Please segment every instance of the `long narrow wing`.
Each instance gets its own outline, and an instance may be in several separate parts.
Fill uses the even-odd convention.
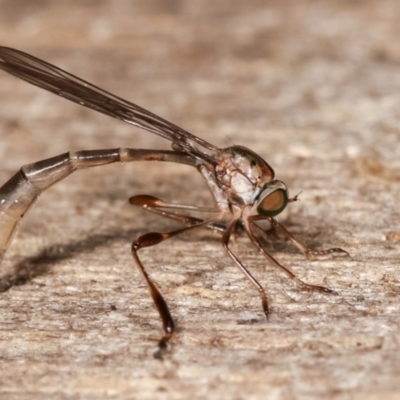
[[[218,148],[196,136],[144,109],[134,104],[112,94],[69,73],[48,63],[16,49],[0,46],[0,69],[41,88],[79,104],[128,123],[151,132],[171,141],[182,149],[192,153],[193,149],[192,142],[209,150],[217,152]]]

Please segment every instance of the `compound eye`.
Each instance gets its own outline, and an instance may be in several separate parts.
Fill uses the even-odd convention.
[[[257,208],[257,211],[260,215],[268,217],[273,217],[277,215],[284,210],[287,205],[288,201],[287,191],[281,189],[277,189],[262,199]]]

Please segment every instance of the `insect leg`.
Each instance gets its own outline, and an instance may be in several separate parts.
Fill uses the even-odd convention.
[[[335,253],[339,253],[342,255],[349,256],[348,252],[340,248],[332,248],[324,250],[312,250],[302,243],[295,238],[293,236],[283,225],[273,218],[270,218],[271,222],[273,226],[278,227],[283,234],[304,254],[307,258],[312,260],[316,257],[330,255]]]
[[[309,290],[318,291],[328,293],[335,294],[336,292],[323,286],[309,284],[304,282],[298,278],[296,276],[291,270],[281,264],[265,250],[262,246],[260,242],[257,238],[253,233],[251,229],[252,227],[256,227],[260,229],[255,223],[251,216],[244,222],[245,229],[249,237],[252,242],[265,257],[274,265],[278,267],[291,279],[301,286]]]
[[[120,148],[115,149],[78,151],[66,153],[24,166],[0,188],[0,264],[14,233],[21,219],[35,202],[43,191],[77,170],[118,162],[146,161],[164,161],[175,162],[195,166],[196,162],[193,157],[182,152],[149,150],[141,149]]]
[[[247,269],[229,248],[228,246],[230,237],[238,221],[237,219],[233,219],[227,228],[224,234],[222,239],[222,243],[224,248],[227,252],[230,257],[236,264],[249,281],[255,286],[259,293],[261,298],[263,311],[268,320],[269,311],[268,308],[268,302],[266,294],[263,288],[255,278],[251,274]]]
[[[151,232],[143,235],[133,242],[131,248],[132,255],[136,264],[139,268],[148,286],[152,298],[162,321],[164,333],[158,344],[158,349],[153,356],[156,358],[162,358],[175,331],[175,325],[167,304],[163,296],[150,277],[144,267],[137,253],[141,249],[159,244],[165,240],[184,232],[206,226],[221,218],[220,216],[207,220],[203,221],[195,225],[188,226],[171,232]]]
[[[187,210],[203,212],[218,212],[219,210],[212,208],[207,208],[170,203],[167,203],[155,197],[147,195],[137,195],[131,197],[129,200],[130,204],[140,207],[146,211],[154,213],[163,217],[169,218],[182,223],[188,226],[196,225],[205,221],[203,219],[199,218],[176,213],[165,210],[166,208],[169,209]],[[215,223],[211,223],[205,227],[207,228],[220,233],[225,232],[226,227],[223,225]]]

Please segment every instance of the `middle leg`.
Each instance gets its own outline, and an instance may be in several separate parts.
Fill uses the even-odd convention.
[[[197,225],[204,222],[204,219],[185,215],[169,211],[165,209],[173,209],[195,211],[213,213],[220,211],[212,208],[206,208],[165,202],[158,198],[148,195],[137,195],[132,197],[128,200],[130,204],[140,207],[146,211],[180,222],[187,226]],[[225,232],[226,228],[223,224],[217,223],[210,223],[204,227],[216,232],[221,233]]]

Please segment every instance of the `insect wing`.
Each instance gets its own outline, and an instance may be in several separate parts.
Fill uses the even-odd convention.
[[[192,134],[152,113],[130,102],[112,94],[65,71],[53,65],[18,50],[0,46],[0,68],[9,73],[34,85],[79,104],[151,132],[173,142],[183,150],[192,151],[192,142],[209,150],[216,151],[216,147]]]

